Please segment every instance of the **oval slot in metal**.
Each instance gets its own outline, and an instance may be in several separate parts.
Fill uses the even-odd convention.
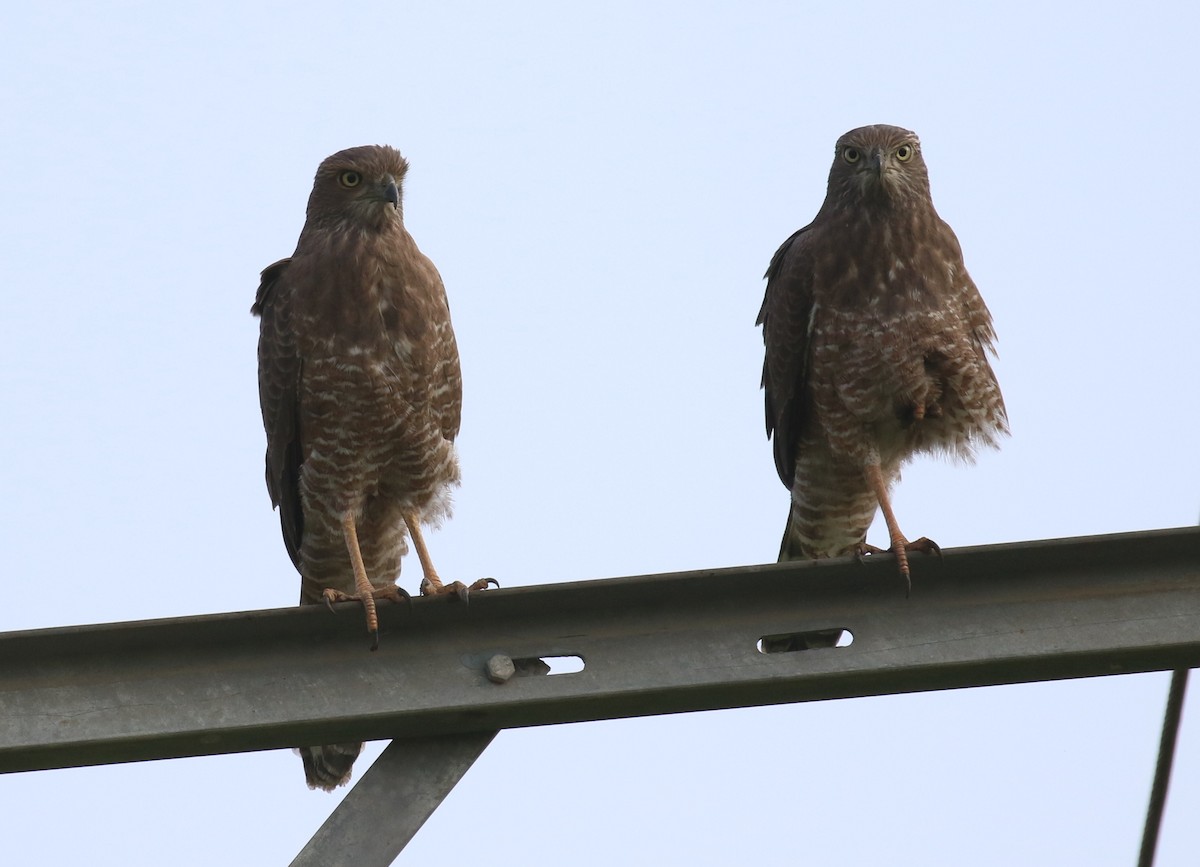
[[[757,649],[763,654],[787,653],[818,649],[847,647],[853,643],[853,634],[846,628],[829,628],[824,629],[764,636],[757,641]]]

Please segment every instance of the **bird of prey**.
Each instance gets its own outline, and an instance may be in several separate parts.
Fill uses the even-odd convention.
[[[448,515],[450,491],[460,478],[454,443],[461,421],[461,382],[459,358],[443,284],[436,268],[419,250],[403,224],[402,189],[408,164],[398,151],[388,146],[363,146],[340,151],[320,163],[308,202],[306,220],[293,255],[265,268],[251,312],[260,317],[259,390],[266,437],[266,482],[273,506],[278,506],[286,549],[301,576],[301,604],[359,599],[377,647],[376,599],[405,600],[409,595],[394,584],[410,536],[422,566],[421,594],[458,594],[486,588],[491,580],[443,584],[432,564],[421,528]],[[347,781],[361,743],[301,748],[308,785],[329,790]]]
[[[995,339],[991,316],[965,267],[958,239],[934,208],[920,143],[913,131],[876,124],[849,131],[837,141],[825,200],[814,220],[785,241],[769,263],[765,296],[757,321],[763,328],[766,426],[780,480],[791,492],[791,506],[779,557],[780,561],[880,553],[865,540],[877,507],[881,508],[901,574],[910,587],[909,551],[939,552],[938,545],[924,537],[911,541],[901,532],[888,495],[905,462],[919,453],[945,453],[969,461],[979,445],[994,446],[1009,429],[1002,396],[988,359]]]

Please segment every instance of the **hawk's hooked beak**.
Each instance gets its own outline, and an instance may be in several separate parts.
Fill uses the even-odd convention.
[[[381,181],[384,198],[393,205],[394,209],[399,209],[400,205],[400,195],[398,186],[393,176],[389,174],[385,174]]]
[[[870,162],[871,169],[878,175],[882,175],[886,159],[886,155],[882,149],[876,149],[871,153]]]

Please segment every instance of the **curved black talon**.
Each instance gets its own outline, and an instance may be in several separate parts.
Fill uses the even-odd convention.
[[[413,600],[412,595],[402,588],[397,587],[398,594],[403,596],[406,603],[408,611],[411,613],[413,609]]]
[[[470,586],[462,585],[456,594],[465,604],[469,604],[469,595],[471,591],[481,592],[486,589],[490,585],[494,585],[497,589],[501,586],[497,579],[489,577],[484,579],[479,579]]]
[[[855,549],[854,556],[859,564],[866,566],[868,555],[872,556],[890,552],[885,549],[881,549],[876,546],[863,542]]]

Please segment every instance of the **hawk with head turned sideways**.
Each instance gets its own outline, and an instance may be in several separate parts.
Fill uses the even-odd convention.
[[[261,407],[267,437],[266,480],[272,503],[279,508],[285,546],[302,577],[301,604],[360,599],[377,645],[376,597],[398,600],[408,595],[394,584],[411,536],[423,569],[422,594],[457,594],[488,587],[489,578],[465,588],[460,582],[444,586],[432,564],[420,528],[448,515],[450,489],[460,481],[454,444],[461,418],[461,381],[458,352],[443,284],[433,263],[421,253],[402,223],[402,185],[409,165],[397,150],[382,145],[347,149],[329,157],[318,167],[295,253],[264,269],[252,312],[260,316],[259,377]],[[301,748],[308,785],[330,790],[347,781],[361,743]]]
[[[927,170],[916,134],[898,127],[877,125],[852,130],[838,139],[824,203],[813,221],[787,239],[775,254],[766,273],[767,287],[759,318],[765,345],[763,376],[767,434],[774,437],[774,458],[781,481],[791,490],[791,506],[779,560],[820,558],[880,551],[865,543],[877,507],[882,509],[900,571],[909,583],[909,551],[938,552],[936,544],[925,538],[910,542],[900,530],[888,496],[903,463],[918,453],[946,453],[969,461],[978,445],[995,446],[1008,427],[1004,403],[988,359],[995,339],[991,316],[964,265],[958,239],[932,206]]]

